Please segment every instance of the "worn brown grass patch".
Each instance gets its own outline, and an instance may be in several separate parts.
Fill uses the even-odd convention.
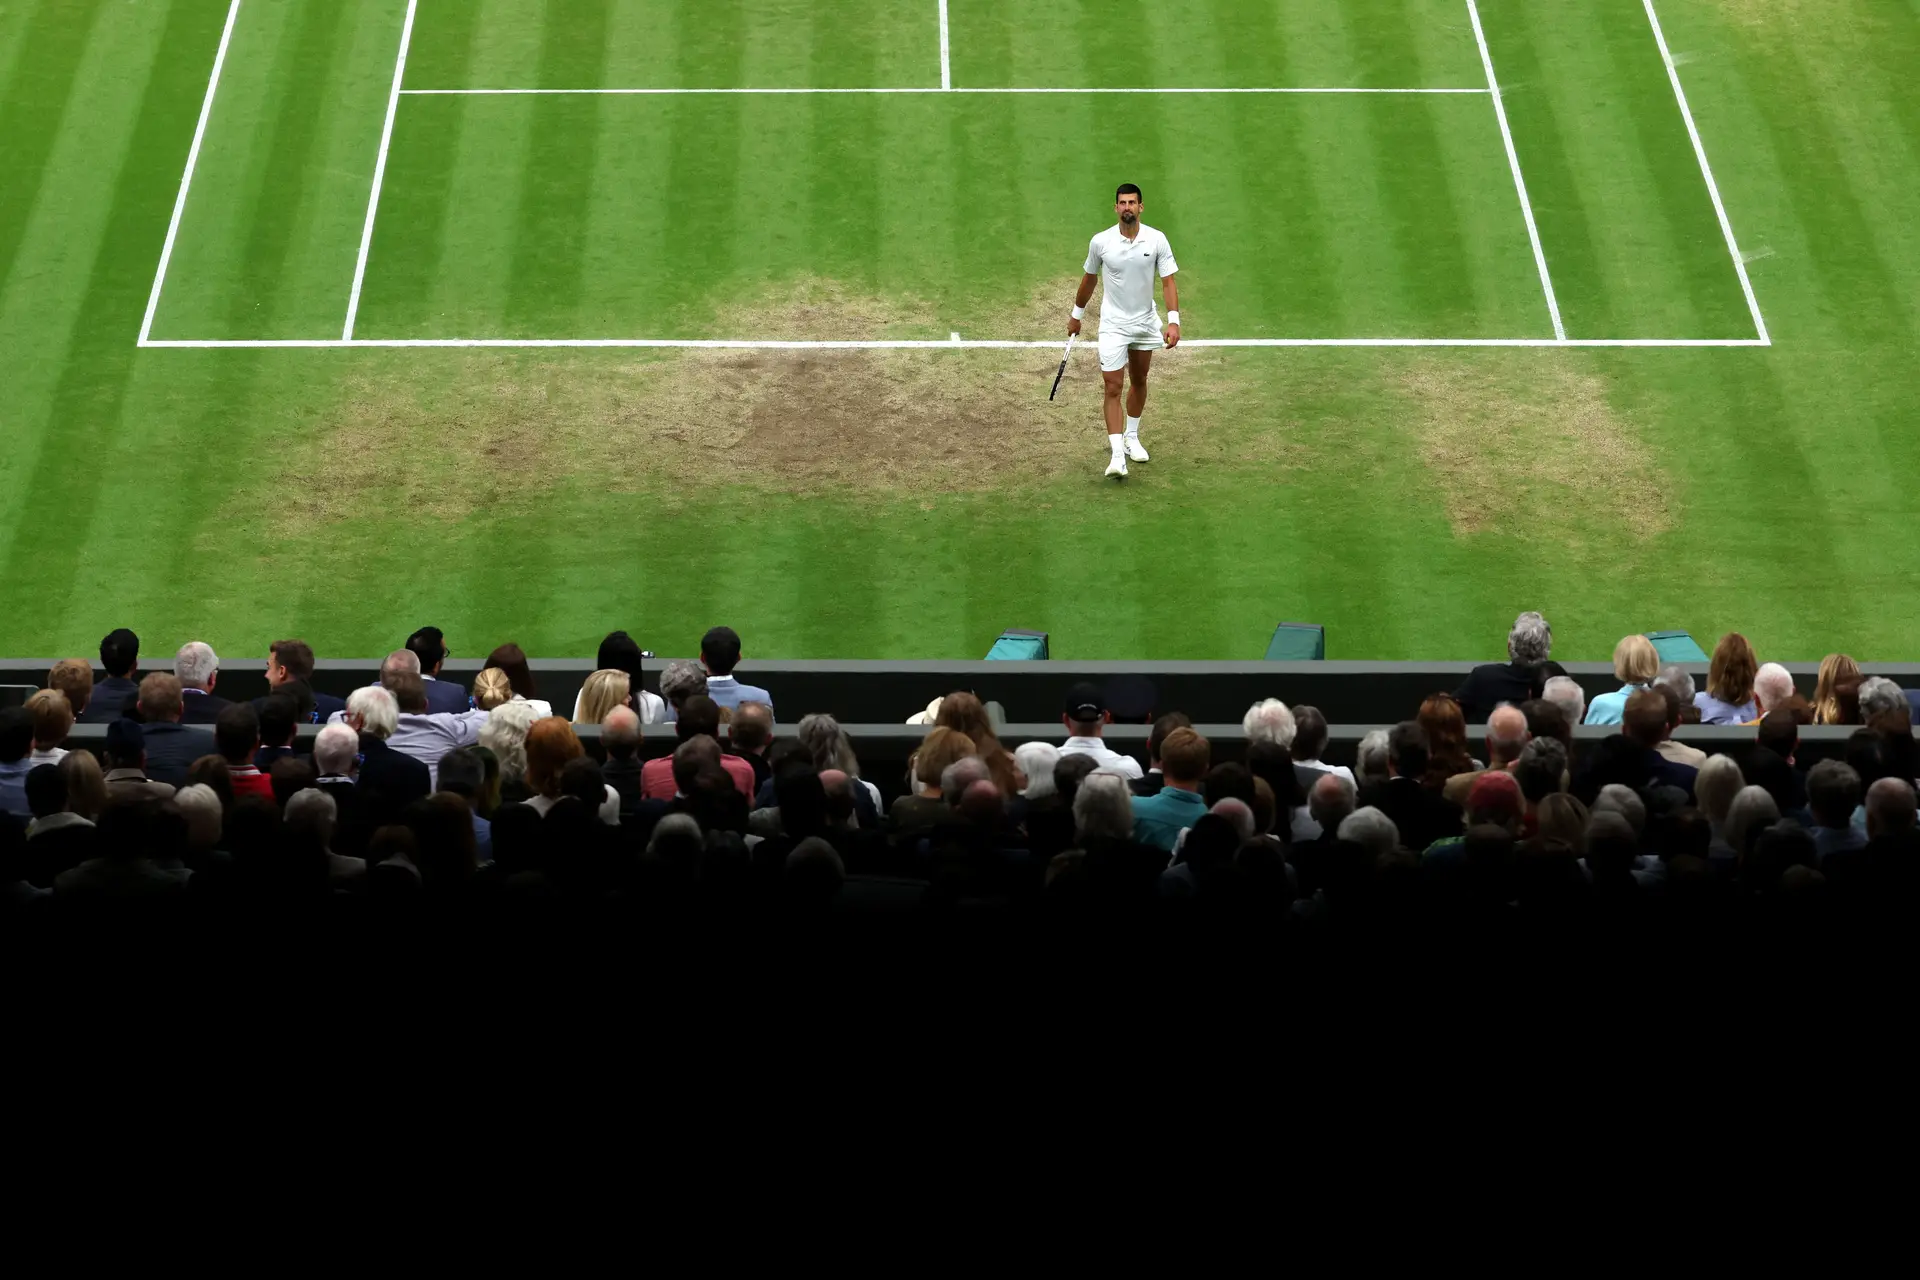
[[[1442,490],[1450,524],[1460,534],[1495,532],[1522,537],[1549,531],[1557,538],[1584,524],[1602,524],[1635,541],[1654,537],[1671,527],[1671,483],[1652,460],[1635,427],[1609,404],[1604,379],[1541,362],[1531,369],[1524,384],[1455,364],[1424,363],[1404,375],[1399,389],[1414,405],[1419,452]]]
[[[794,496],[937,494],[1017,489],[1081,471],[1096,479],[1106,457],[1096,353],[1082,341],[1056,403],[1045,398],[1059,357],[1055,350],[876,351],[672,350],[654,353],[463,351],[448,362],[395,364],[396,373],[353,381],[288,458],[275,488],[297,495],[294,516],[319,524],[364,513],[370,504],[444,522],[551,502],[557,493],[689,495],[729,485]],[[789,286],[722,313],[719,330],[800,339],[924,336],[931,308],[914,300],[878,300],[817,279]],[[1150,419],[1170,424],[1161,439],[1206,453],[1224,448],[1207,426],[1243,390],[1224,356],[1207,350],[1157,358]],[[1015,309],[1014,332],[1047,333],[1064,327],[1063,290],[1052,289]],[[1275,442],[1266,460],[1284,465],[1285,445]]]

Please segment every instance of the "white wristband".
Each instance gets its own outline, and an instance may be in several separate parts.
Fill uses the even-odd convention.
[[[1180,325],[1180,312],[1175,308],[1167,313],[1167,323],[1176,326]]]
[[[1077,305],[1072,308],[1071,317],[1075,320],[1083,320],[1085,313],[1085,308]]]

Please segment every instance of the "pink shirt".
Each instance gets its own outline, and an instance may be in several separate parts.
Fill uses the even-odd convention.
[[[672,772],[672,759],[668,755],[644,762],[641,774],[642,798],[671,800],[677,792]],[[721,762],[737,788],[751,801],[753,797],[755,776],[752,766],[739,756],[722,755]]]

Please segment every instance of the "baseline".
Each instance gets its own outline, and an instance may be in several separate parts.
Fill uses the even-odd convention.
[[[650,95],[825,95],[848,94],[969,95],[1042,94],[1219,94],[1484,95],[1490,91],[1483,87],[1446,87],[1422,88],[1309,86],[1305,87],[1003,87],[959,88],[906,87],[666,88],[420,88],[400,90],[402,96],[507,96],[586,95],[641,96]]]
[[[214,340],[170,339],[141,341],[141,347],[169,349],[489,348],[661,348],[666,349],[877,350],[1059,349],[1059,340],[981,340],[975,339],[869,340],[642,339],[400,338],[396,339],[220,339]],[[1757,348],[1771,345],[1767,340],[1753,339],[1346,338],[1230,338],[1226,339],[1183,339],[1181,348],[1303,348],[1308,347],[1397,348],[1443,347],[1464,348]]]

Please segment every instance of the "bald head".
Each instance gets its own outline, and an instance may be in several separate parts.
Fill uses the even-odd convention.
[[[998,787],[991,780],[981,779],[968,784],[962,794],[958,807],[959,816],[966,822],[983,827],[997,825],[1004,814],[1004,802]]]
[[[380,671],[381,680],[384,684],[388,678],[409,675],[417,677],[422,675],[422,670],[418,655],[407,649],[401,649],[390,653],[383,661]]]
[[[1342,775],[1325,772],[1314,784],[1309,796],[1309,815],[1326,832],[1336,831],[1341,822],[1355,810],[1356,793],[1353,783]]]
[[[1240,799],[1229,797],[1216,802],[1209,812],[1223,817],[1231,823],[1239,839],[1243,842],[1252,839],[1255,832],[1256,820],[1252,808]]]
[[[610,710],[602,721],[601,736],[603,746],[610,758],[626,758],[634,754],[642,740],[642,729],[639,717],[630,707],[622,705]]]
[[[1486,747],[1488,754],[1488,767],[1495,769],[1507,768],[1515,761],[1531,738],[1525,715],[1518,707],[1509,704],[1498,707],[1488,718],[1486,732]]]
[[[1917,807],[1915,790],[1900,778],[1883,778],[1874,782],[1867,790],[1865,802],[1867,831],[1870,838],[1885,833],[1911,831],[1916,827]]]

